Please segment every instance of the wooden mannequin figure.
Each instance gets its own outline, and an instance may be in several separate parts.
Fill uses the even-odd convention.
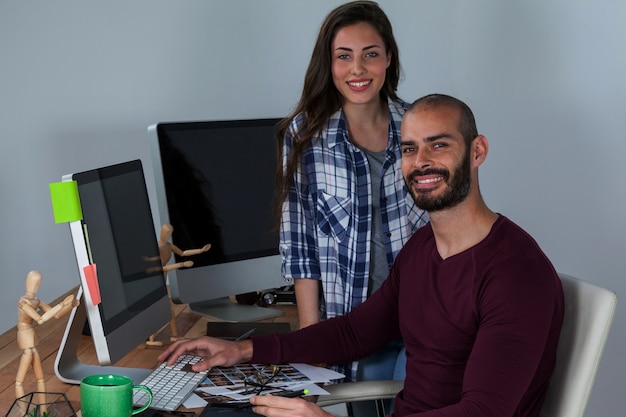
[[[195,249],[182,250],[169,241],[174,231],[172,224],[164,224],[161,228],[158,244],[161,263],[163,266],[163,271],[167,282],[167,272],[173,270],[193,266],[193,261],[189,260],[187,261],[168,264],[173,254],[183,257],[191,256],[203,253],[210,249],[211,245],[207,244],[201,248]],[[172,304],[172,318],[170,321],[171,336],[169,341],[174,341],[178,340],[178,335],[175,318],[175,313]],[[156,334],[153,334],[145,344],[155,346],[161,346],[163,343],[155,340]],[[169,284],[168,286],[168,295],[169,293]]]
[[[37,271],[30,271],[26,278],[26,294],[20,298],[18,305],[17,342],[22,354],[17,373],[15,383],[16,398],[24,396],[23,384],[27,372],[31,365],[37,382],[37,392],[46,393],[46,389],[40,356],[37,350],[38,339],[34,328],[35,324],[42,324],[53,318],[58,319],[80,303],[73,295],[69,295],[61,302],[53,307],[38,299],[36,295],[42,280],[41,274]],[[45,398],[40,398],[40,403],[45,405]],[[44,393],[39,395],[45,397]]]

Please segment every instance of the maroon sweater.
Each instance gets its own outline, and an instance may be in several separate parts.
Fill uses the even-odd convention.
[[[397,396],[394,407],[396,416],[479,416],[483,417],[538,416],[555,362],[556,349],[563,317],[563,296],[560,281],[552,265],[533,239],[524,231],[504,216],[500,216],[485,239],[470,249],[444,260],[438,255],[431,226],[423,227],[409,240],[398,256],[388,278],[380,289],[363,304],[348,314],[290,334],[253,337],[254,355],[251,362],[268,363],[298,362],[319,363],[340,363],[365,357],[395,338],[402,336],[407,352],[407,371],[403,390]]]

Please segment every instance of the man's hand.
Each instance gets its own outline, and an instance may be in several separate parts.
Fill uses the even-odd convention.
[[[232,366],[244,362],[248,362],[252,356],[253,346],[251,340],[235,341],[231,341],[205,336],[189,340],[180,340],[175,342],[166,349],[158,358],[161,361],[167,361],[168,365],[172,365],[178,357],[184,354],[191,354],[203,357],[204,360],[196,364],[191,368],[196,372],[203,371],[216,366]]]
[[[253,406],[253,411],[258,414],[268,417],[332,417],[332,415],[313,403],[300,398],[287,398],[268,394],[250,398],[250,402]]]

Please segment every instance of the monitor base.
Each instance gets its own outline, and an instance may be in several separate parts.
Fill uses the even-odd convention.
[[[238,304],[234,302],[228,297],[224,297],[219,299],[189,304],[189,308],[194,313],[220,321],[235,322],[246,322],[255,321],[278,317],[283,313],[277,309],[262,307],[254,305],[250,305]]]
[[[80,361],[78,357],[78,352],[79,344],[87,318],[84,302],[85,302],[81,286],[79,290],[76,298],[80,300],[80,304],[71,311],[63,338],[54,365],[54,370],[57,377],[63,382],[73,384],[80,384],[81,379],[87,376],[97,374],[117,374],[124,375],[132,379],[134,384],[138,384],[146,378],[152,370],[150,369],[109,366],[94,365],[86,364]]]

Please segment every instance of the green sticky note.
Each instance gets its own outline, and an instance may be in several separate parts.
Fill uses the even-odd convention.
[[[63,181],[49,184],[50,192],[54,215],[55,223],[61,223],[82,220],[83,216],[78,193],[77,181]]]

